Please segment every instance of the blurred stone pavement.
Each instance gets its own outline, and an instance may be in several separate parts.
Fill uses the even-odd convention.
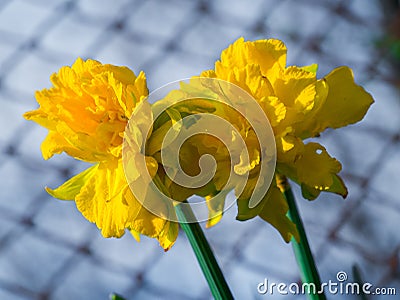
[[[364,280],[378,287],[395,287],[400,295],[400,180],[400,97],[392,62],[379,42],[385,34],[384,26],[389,14],[383,10],[378,0],[325,0],[256,0],[252,1],[228,0],[205,1],[163,0],[76,1],[72,0],[0,0],[0,299],[107,299],[109,292],[117,292],[129,299],[210,299],[211,295],[186,238],[182,233],[170,252],[164,253],[156,241],[144,237],[139,244],[129,234],[120,239],[103,239],[94,225],[87,222],[76,209],[74,203],[54,200],[44,191],[45,186],[55,187],[87,166],[63,155],[44,161],[40,153],[40,145],[47,131],[22,118],[22,114],[37,107],[33,91],[50,86],[49,76],[63,65],[71,65],[77,57],[97,59],[104,63],[128,66],[137,73],[142,69],[147,74],[149,89],[153,90],[171,81],[199,74],[203,70],[212,68],[221,51],[242,35],[245,39],[276,38],[283,40],[288,48],[288,64],[304,65],[319,63],[318,77],[322,77],[335,67],[346,64],[353,69],[356,81],[372,94],[376,102],[361,123],[335,131],[327,131],[319,139],[331,154],[343,162],[342,174],[349,188],[349,197],[345,200],[333,195],[323,195],[314,202],[302,200],[299,191],[295,190],[323,281],[336,280],[336,273],[344,270],[352,281],[352,265],[357,264]],[[290,244],[285,244],[276,231],[267,224],[257,219],[242,223],[235,220],[235,208],[225,214],[221,223],[205,231],[237,299],[305,299],[305,296],[259,295],[256,286],[266,278],[271,282],[297,283],[299,275]],[[360,299],[350,295],[328,295],[328,299]],[[400,296],[371,296],[370,299],[395,299]]]

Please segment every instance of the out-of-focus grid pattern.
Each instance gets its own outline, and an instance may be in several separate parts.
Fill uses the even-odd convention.
[[[106,299],[109,292],[115,291],[131,299],[206,299],[211,297],[186,238],[181,234],[171,251],[164,253],[154,240],[143,238],[140,244],[127,235],[121,239],[103,239],[93,224],[86,222],[72,203],[54,200],[43,190],[44,186],[56,186],[87,166],[62,155],[44,163],[39,148],[47,131],[21,118],[22,113],[35,108],[34,91],[50,86],[48,76],[64,65],[69,65],[78,57],[98,59],[104,63],[128,66],[136,72],[145,70],[150,91],[170,81],[194,75],[212,67],[221,50],[240,36],[250,39],[274,37],[284,40],[288,47],[288,63],[300,65],[319,63],[319,77],[340,65],[348,65],[353,68],[356,78],[377,100],[362,123],[342,130],[325,132],[321,138],[331,154],[338,158],[344,165],[342,174],[350,190],[347,201],[331,195],[324,195],[313,204],[300,199],[299,190],[295,189],[323,280],[334,280],[337,272],[343,270],[351,276],[351,266],[356,263],[360,268],[365,280],[377,286],[393,286],[399,290],[400,220],[399,150],[400,102],[398,90],[392,83],[390,64],[374,45],[381,35],[384,17],[378,0],[319,1],[315,0],[196,1],[174,0],[127,1],[1,0],[0,8],[0,299]],[[221,223],[206,232],[237,299],[258,299],[256,287],[267,276],[271,282],[291,282],[300,280],[290,245],[285,244],[270,226],[258,220],[241,223],[234,220],[234,209],[227,212]],[[274,295],[272,299],[305,299],[300,296],[296,297]],[[327,297],[348,299],[352,297],[335,295]]]

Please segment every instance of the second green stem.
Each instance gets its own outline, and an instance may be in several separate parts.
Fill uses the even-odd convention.
[[[309,290],[308,297],[311,300],[326,300],[326,297],[322,290],[321,294],[317,292],[321,289],[321,282],[320,278],[309,244],[308,240],[300,214],[296,204],[294,195],[286,178],[283,178],[283,185],[284,191],[283,193],[286,199],[289,206],[289,217],[296,225],[299,235],[300,239],[299,243],[295,238],[292,239],[292,243],[295,256],[300,269],[302,282],[315,285],[315,294],[312,290],[314,289],[309,286]]]

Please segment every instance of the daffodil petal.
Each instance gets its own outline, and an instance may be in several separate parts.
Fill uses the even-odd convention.
[[[323,191],[328,192],[334,193],[340,195],[344,198],[346,198],[348,194],[348,190],[340,176],[336,174],[332,174],[332,177],[333,183]],[[301,188],[302,194],[305,199],[312,200],[316,199],[318,197],[322,190],[302,183]]]
[[[177,238],[179,231],[179,227],[178,223],[174,222],[167,222],[165,227],[163,231],[156,237],[159,242],[160,246],[166,251],[168,251],[174,244]]]
[[[57,188],[55,189],[51,189],[47,187],[45,188],[48,193],[52,196],[61,200],[75,200],[75,197],[80,193],[81,189],[85,184],[97,171],[98,165],[95,165],[91,167],[73,177]]]
[[[214,198],[211,196],[206,196],[205,198],[207,206],[209,213],[209,217],[206,224],[206,228],[209,228],[215,225],[222,219],[224,208],[226,192],[220,192],[220,194],[213,196],[218,198]],[[212,199],[214,200],[209,200]]]
[[[172,246],[176,239],[178,234],[178,229],[175,223],[159,217],[155,215],[148,210],[140,203],[135,198],[129,188],[125,193],[125,197],[126,201],[130,207],[131,213],[127,224],[131,230],[133,230],[141,234],[157,239],[162,247],[167,250]],[[174,208],[171,206],[164,208],[167,210],[173,210]],[[165,214],[165,215],[172,213],[170,211]],[[162,205],[161,201],[159,205]]]
[[[277,96],[286,106],[291,107],[296,106],[298,112],[302,112],[312,105],[316,93],[315,88],[316,77],[314,73],[308,72],[302,69],[295,66],[287,67],[282,73],[281,77],[276,80],[274,86],[274,90]]]
[[[266,194],[263,198],[255,207],[251,208],[249,206],[249,200],[253,192],[254,187],[258,179],[257,177],[248,179],[247,183],[241,195],[240,194],[237,198],[238,213],[236,219],[242,221],[244,221],[253,218],[259,214],[268,200],[270,196],[268,195],[271,193],[271,189],[268,190]]]
[[[128,228],[131,234],[137,242],[140,242],[140,233],[134,230],[135,229]]]
[[[30,111],[23,114],[23,117],[27,120],[33,121],[42,126],[50,130],[55,130],[57,122],[53,119],[46,113],[40,109]]]
[[[122,162],[115,160],[114,161],[104,162],[99,164],[95,173],[89,178],[76,197],[75,201],[78,209],[83,215],[87,219],[91,222],[95,223],[104,237],[120,237],[124,234],[132,209],[123,197],[126,190],[129,189],[123,171]]]
[[[67,153],[73,157],[78,157],[82,155],[82,151],[78,149],[69,143],[62,135],[55,131],[50,131],[41,145],[41,150],[43,158],[46,160],[50,158],[55,154],[59,154],[65,151]]]
[[[322,191],[327,190],[333,185],[333,175],[338,173],[341,169],[341,165],[339,161],[329,156],[329,155],[324,147],[317,143],[309,143],[305,145],[303,154],[295,163],[299,180],[307,185],[315,188]]]
[[[246,46],[248,47],[247,53],[248,57],[248,62],[251,63],[260,65],[262,73],[273,83],[276,77],[280,70],[284,69],[286,65],[286,57],[287,49],[285,45],[282,41],[275,39],[270,39],[266,40],[259,40],[252,42],[247,42]]]
[[[317,143],[311,143],[305,144],[302,151],[298,153],[296,160],[292,163],[282,163],[278,164],[279,171],[301,185],[303,196],[310,200],[315,199],[321,191],[336,193],[342,195],[344,198],[347,194],[347,190],[343,182],[337,174],[341,171],[341,163],[329,155],[324,147]]]
[[[287,217],[287,213],[289,209],[288,205],[282,193],[276,185],[272,185],[267,195],[268,197],[262,209],[259,213],[259,216],[264,220],[272,225],[278,230],[282,237],[286,242],[290,241],[293,236],[299,242],[299,235],[295,224]]]
[[[363,118],[370,106],[374,101],[371,95],[360,86],[355,83],[352,70],[347,67],[341,67],[334,70],[323,79],[328,83],[329,91],[326,99],[316,116],[318,127],[317,131],[321,132],[328,127],[333,128],[337,128],[358,122]]]

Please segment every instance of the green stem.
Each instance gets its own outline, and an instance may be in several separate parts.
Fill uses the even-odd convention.
[[[193,222],[196,218],[187,201],[182,201],[187,205],[176,205],[175,208],[179,223],[188,238],[205,278],[210,288],[211,293],[215,299],[234,299],[232,294],[210,246],[198,222]],[[166,195],[170,197],[169,192],[157,174],[153,179],[158,188]]]
[[[188,220],[194,220],[195,218],[194,213],[188,205],[177,205],[175,209],[182,228],[186,234],[209,286],[212,294],[215,299],[234,299],[231,292],[209,244],[199,224],[200,223],[187,223]]]
[[[308,298],[311,300],[326,300],[326,297],[324,293],[318,293],[321,288],[321,282],[320,278],[309,244],[308,240],[300,214],[295,201],[295,198],[289,184],[285,178],[283,178],[283,185],[281,181],[281,185],[283,188],[284,192],[283,192],[289,206],[289,217],[296,225],[299,233],[300,241],[298,242],[294,237],[292,240],[292,244],[297,263],[299,267],[301,274],[301,278],[303,283],[310,283],[315,285],[315,289],[317,293],[314,293],[312,289],[309,290]]]

